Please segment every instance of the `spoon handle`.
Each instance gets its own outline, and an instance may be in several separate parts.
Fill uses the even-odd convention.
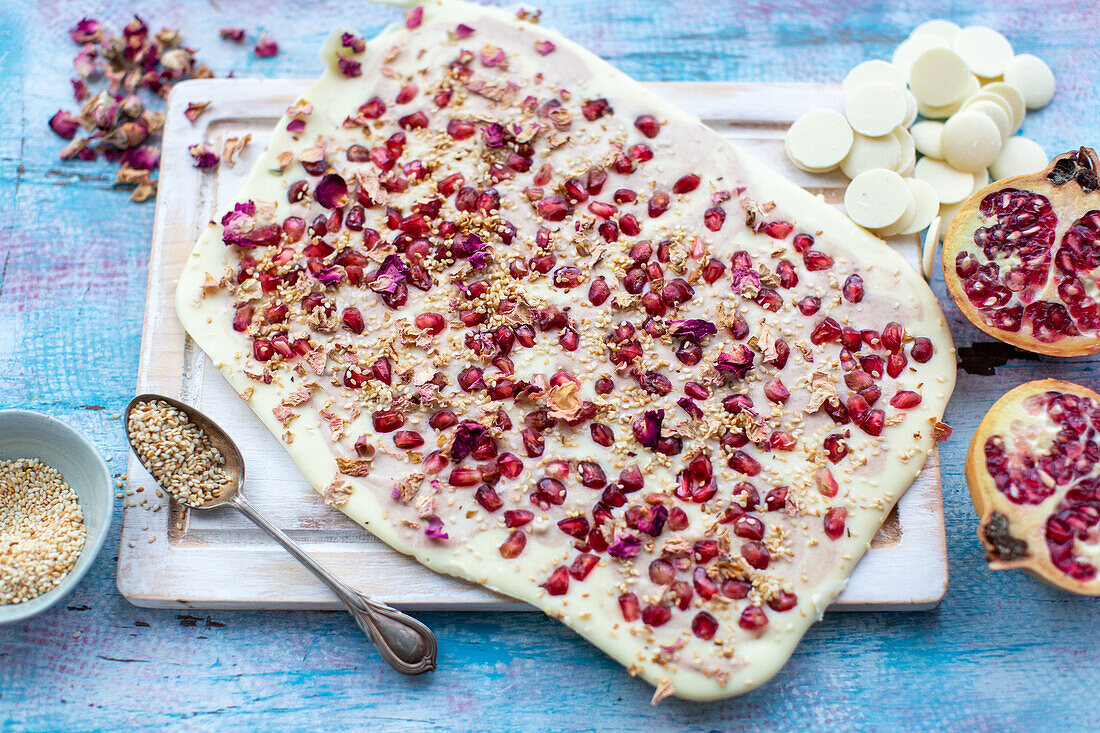
[[[264,530],[316,576],[336,593],[358,625],[375,644],[384,660],[399,672],[410,676],[436,670],[437,643],[433,633],[421,622],[383,603],[374,600],[356,591],[334,576],[280,529],[273,524],[238,491],[229,503]]]

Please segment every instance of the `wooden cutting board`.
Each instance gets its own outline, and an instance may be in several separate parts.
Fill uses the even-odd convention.
[[[303,80],[196,80],[177,85],[169,98],[136,393],[153,392],[181,398],[216,420],[238,444],[247,464],[246,494],[273,521],[351,585],[383,601],[412,609],[499,610],[534,609],[472,584],[432,572],[374,538],[335,509],[325,506],[280,445],[183,331],[172,305],[178,275],[200,229],[230,205],[284,110],[311,82]],[[129,464],[118,574],[118,589],[132,604],[149,607],[235,608],[338,608],[337,598],[260,530],[230,508],[209,512],[192,512],[156,496],[152,480],[133,456]],[[844,610],[916,610],[934,607],[946,591],[947,567],[938,453],[934,455],[885,523],[833,608]],[[648,85],[810,191],[820,192],[829,203],[840,204],[847,181],[841,174],[809,175],[793,167],[782,152],[785,128],[804,111],[817,107],[839,107],[841,96],[837,85],[690,83],[673,82]],[[204,141],[220,152],[226,138],[253,135],[236,166],[203,172],[193,168],[187,146]],[[919,240],[913,236],[890,241],[919,270]],[[181,114],[190,102],[213,102],[193,125]]]

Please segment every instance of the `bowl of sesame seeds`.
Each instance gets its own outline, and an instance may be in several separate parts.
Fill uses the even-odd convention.
[[[44,611],[66,597],[80,581],[98,555],[108,532],[113,511],[114,492],[107,466],[94,447],[75,430],[53,418],[28,410],[0,410],[0,625],[22,621]]]

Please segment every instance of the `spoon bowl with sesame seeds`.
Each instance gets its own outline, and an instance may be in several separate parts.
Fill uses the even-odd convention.
[[[412,617],[356,591],[334,576],[251,504],[241,491],[245,475],[245,462],[235,443],[216,423],[199,411],[175,399],[155,394],[143,394],[134,398],[127,407],[125,418],[127,437],[132,450],[157,483],[173,498],[189,508],[203,511],[232,506],[265,531],[334,592],[361,628],[373,642],[386,662],[402,674],[415,675],[436,670],[437,642],[431,630]]]

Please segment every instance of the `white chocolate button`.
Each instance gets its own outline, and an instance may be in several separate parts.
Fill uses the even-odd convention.
[[[1036,56],[1029,54],[1021,54],[1014,57],[1007,65],[1004,71],[1004,82],[1018,90],[1024,99],[1028,109],[1036,110],[1046,106],[1052,100],[1055,90],[1055,78],[1049,66]]]
[[[1025,101],[1021,93],[1012,85],[1002,82],[994,82],[980,89],[982,94],[994,94],[1008,106],[1012,121],[1012,134],[1019,130],[1026,114],[1026,108]]]
[[[960,55],[949,49],[943,48],[934,48],[924,51],[913,63],[909,78],[911,90],[918,101],[931,106],[944,106],[960,100],[965,96],[970,76],[966,63]]]
[[[929,225],[922,244],[922,273],[927,281],[931,281],[933,276],[933,272],[939,236],[940,227],[942,220],[939,216],[935,216]]]
[[[865,171],[881,168],[893,170],[901,163],[901,147],[895,135],[886,135],[873,138],[855,134],[851,150],[846,158],[841,162],[840,167],[847,177],[854,178]]]
[[[901,176],[890,170],[876,169],[863,172],[850,182],[845,192],[844,201],[847,214],[855,223],[870,229],[879,229],[894,224],[906,214],[909,207],[913,205],[913,197]]]
[[[979,81],[974,75],[970,75],[963,98],[951,104],[942,106],[936,106],[926,105],[918,99],[918,110],[921,116],[927,119],[945,119],[959,110],[966,99],[978,93],[981,89]]]
[[[905,180],[914,198],[915,206],[915,214],[909,225],[901,230],[899,234],[912,234],[927,228],[938,214],[940,204],[936,192],[929,183],[920,179],[910,178]]]
[[[965,61],[971,72],[981,77],[991,78],[1001,76],[1013,56],[1011,43],[1000,33],[990,28],[982,26],[969,26],[959,30],[952,43],[952,47]]]
[[[973,186],[971,191],[971,195],[990,183],[990,177],[988,169],[983,169],[973,173],[974,181]]]
[[[903,123],[907,112],[907,105],[905,92],[902,88],[881,82],[873,82],[861,86],[848,97],[846,105],[846,114],[848,122],[855,132],[871,137],[885,135]]]
[[[908,203],[902,216],[898,221],[891,225],[875,230],[876,234],[883,238],[887,238],[896,236],[913,223],[917,212],[916,207],[915,200],[910,196]]]
[[[901,89],[906,88],[906,79],[894,65],[882,60],[870,60],[857,65],[848,73],[841,85],[843,95],[846,99],[859,88],[869,83],[886,83]]]
[[[789,157],[800,167],[816,171],[831,170],[841,163],[851,150],[853,139],[853,132],[843,115],[832,109],[817,109],[806,113],[793,123],[788,130],[786,138],[786,146]]]
[[[923,155],[942,160],[941,135],[944,124],[938,121],[926,120],[914,124],[909,131],[914,141],[916,151]]]
[[[1028,138],[1021,136],[1015,136],[1006,140],[998,157],[990,167],[990,172],[994,179],[998,180],[1012,176],[1035,173],[1045,168],[1048,162],[1048,157],[1040,145]]]
[[[954,204],[962,201],[970,195],[973,187],[974,179],[971,173],[958,170],[941,161],[926,157],[920,159],[915,166],[914,176],[929,183],[935,191],[941,204]]]
[[[908,130],[903,127],[898,127],[892,133],[898,140],[901,152],[901,162],[893,169],[903,177],[911,175],[916,160],[914,140]]]
[[[1011,120],[1009,114],[1004,107],[990,100],[979,100],[975,102],[964,104],[962,110],[973,110],[989,116],[998,129],[1002,140],[1006,139],[1013,133]]]
[[[986,171],[982,171],[972,177],[971,187],[970,192],[959,201],[951,204],[941,204],[940,209],[940,217],[943,221],[941,235],[944,235],[949,228],[951,223],[968,200],[988,183],[988,175]]]
[[[934,19],[922,23],[913,29],[910,35],[910,38],[921,35],[929,35],[938,36],[950,45],[960,30],[960,26],[950,21],[943,19]]]
[[[903,127],[908,128],[914,124],[918,114],[917,101],[912,92],[907,89],[905,90],[906,102],[906,114],[902,124]]]
[[[997,157],[1001,149],[1002,139],[996,124],[987,116],[978,111],[962,110],[949,118],[945,124],[941,137],[941,149],[948,164],[956,169],[973,173],[987,168]]]
[[[911,37],[897,46],[892,56],[892,63],[902,75],[905,80],[909,79],[913,64],[918,57],[927,50],[934,48],[949,48],[950,44],[942,38],[932,34],[924,34]]]

